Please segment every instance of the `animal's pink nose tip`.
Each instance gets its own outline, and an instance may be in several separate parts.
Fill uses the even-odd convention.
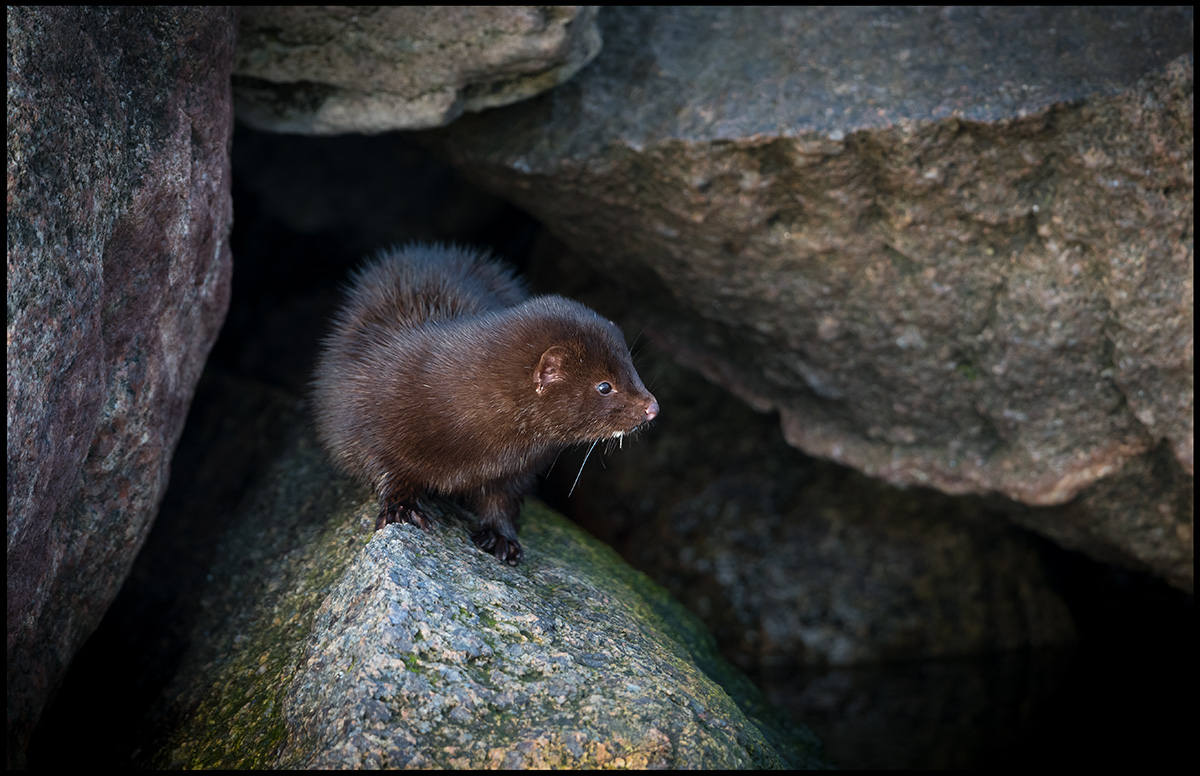
[[[645,408],[645,417],[646,421],[653,420],[659,413],[659,405],[656,400],[652,400]]]

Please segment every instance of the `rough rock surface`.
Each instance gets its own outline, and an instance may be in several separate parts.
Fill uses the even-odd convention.
[[[450,155],[468,175],[525,208],[654,314],[649,332],[689,363],[760,409],[777,409],[791,444],[901,485],[927,485],[951,494],[996,492],[1029,505],[1060,505],[1131,466],[1147,473],[1137,492],[1171,489],[1168,498],[1084,526],[1031,526],[1073,546],[1155,571],[1186,590],[1192,582],[1191,490],[1193,437],[1193,154],[1191,12],[1187,9],[970,9],[628,8],[601,13],[605,52],[575,80],[526,104],[463,118],[441,135]]]
[[[425,128],[443,125],[467,111],[477,111],[526,99],[569,78],[594,58],[602,45],[595,25],[596,7],[528,7],[318,6],[296,7],[271,6],[248,9],[243,13],[235,63],[235,97],[238,117],[256,128],[310,134],[327,134]]]
[[[462,517],[445,511],[427,533],[406,525],[373,532],[374,503],[367,491],[336,475],[300,416],[296,418],[267,474],[243,501],[214,558],[176,679],[153,719],[137,727],[163,731],[162,739],[142,744],[140,764],[157,767],[768,767],[821,765],[812,735],[771,717],[747,682],[719,658],[704,628],[648,579],[625,566],[614,553],[544,508],[526,508],[521,531],[527,560],[515,569],[474,548]]]
[[[232,9],[172,9],[9,7],[7,137],[8,210],[7,363],[7,634],[9,765],[20,764],[30,730],[76,649],[92,632],[121,583],[155,516],[192,392],[227,308],[231,267],[227,239],[231,218],[228,145],[233,123],[229,82],[236,18]]]

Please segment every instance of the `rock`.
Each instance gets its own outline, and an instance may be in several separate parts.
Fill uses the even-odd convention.
[[[207,581],[196,596],[175,679],[154,713],[135,728],[161,734],[141,741],[137,765],[156,767],[428,767],[455,768],[607,765],[611,767],[779,767],[823,764],[811,734],[772,717],[759,694],[718,656],[704,628],[647,578],[625,566],[614,553],[542,506],[526,505],[521,530],[526,562],[513,569],[472,546],[469,521],[447,504],[429,504],[439,517],[429,532],[404,525],[373,531],[375,502],[369,491],[336,474],[311,435],[305,415],[293,415],[269,469],[244,498],[219,543]],[[236,391],[242,398],[255,393],[248,385]]]
[[[790,444],[898,485],[923,485],[951,494],[999,494],[1030,506],[1062,505],[1133,466],[1162,474],[1148,486],[1190,490],[1193,470],[1192,211],[1192,38],[1189,11],[1178,9],[829,9],[705,8],[610,8],[599,18],[607,49],[579,78],[526,104],[464,118],[440,133],[443,146],[465,174],[532,213],[598,271],[621,282],[652,336],[681,359],[761,410],[777,409]],[[1071,528],[1065,523],[1032,526],[1046,534],[1191,587],[1191,510],[1176,493],[1157,506]],[[1164,448],[1175,471],[1137,464]]]
[[[403,6],[393,7],[252,7],[243,12],[236,53],[235,95],[238,117],[254,127],[292,133],[327,134],[425,128],[447,124],[466,111],[478,111],[526,99],[570,78],[595,57],[602,45],[595,25],[596,7],[437,7]]]
[[[87,639],[116,593],[153,522],[196,381],[228,306],[231,265],[227,239],[231,221],[228,145],[232,128],[229,80],[236,20],[232,9],[13,7],[8,8],[8,324],[7,328],[8,516],[7,577],[9,766],[21,765],[30,732],[78,647]]]

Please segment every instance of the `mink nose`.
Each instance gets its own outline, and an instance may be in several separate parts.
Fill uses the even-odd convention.
[[[659,405],[657,401],[652,399],[650,403],[646,407],[644,411],[645,419],[647,422],[654,419],[659,413]]]

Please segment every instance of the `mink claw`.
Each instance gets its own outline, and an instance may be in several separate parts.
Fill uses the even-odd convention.
[[[431,526],[430,520],[415,508],[404,504],[396,503],[389,503],[382,506],[376,520],[375,527],[377,531],[390,524],[397,523],[408,523],[427,531]]]
[[[523,551],[519,542],[514,538],[507,538],[491,528],[483,528],[472,536],[473,542],[481,549],[492,554],[500,560],[514,566],[520,565],[523,555]]]

